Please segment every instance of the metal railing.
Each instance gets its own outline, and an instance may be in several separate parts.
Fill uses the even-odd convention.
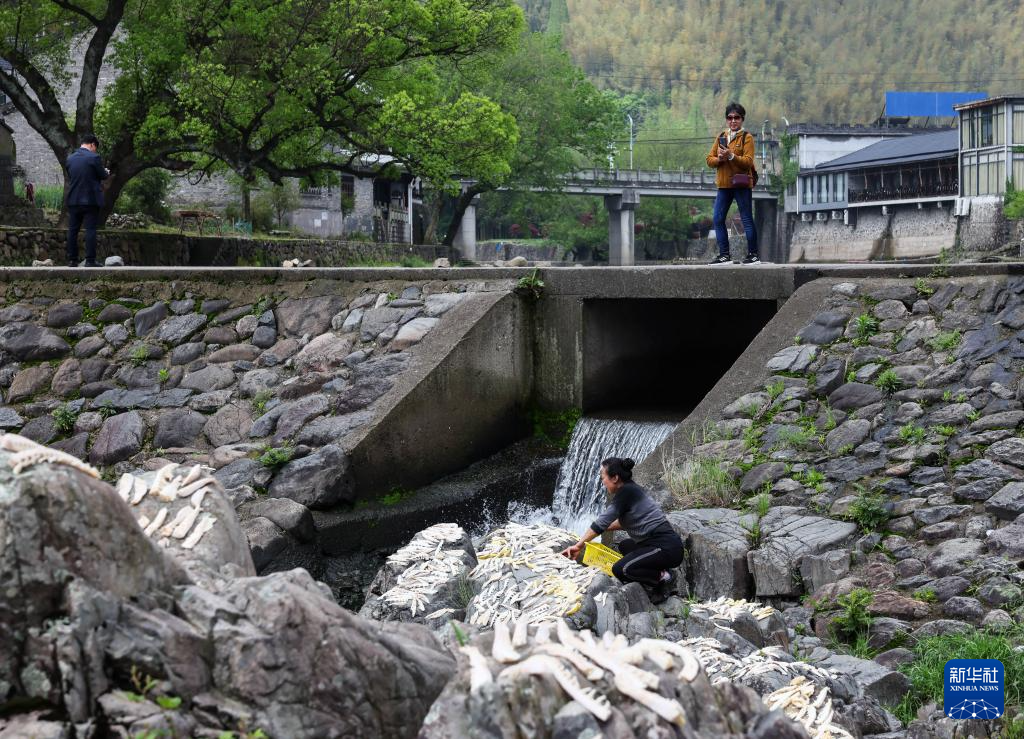
[[[848,202],[855,203],[897,200],[908,200],[933,197],[956,196],[960,193],[957,180],[952,182],[921,186],[904,186],[892,188],[879,188],[856,190],[851,190],[848,195]]]
[[[681,186],[689,188],[708,189],[716,189],[716,173],[708,168],[695,171],[675,170],[611,170],[594,168],[578,170],[565,176],[565,180],[568,184],[674,188]],[[760,173],[757,189],[766,189],[770,179],[767,174]]]

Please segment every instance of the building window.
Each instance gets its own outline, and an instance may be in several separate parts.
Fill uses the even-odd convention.
[[[344,196],[354,197],[355,191],[355,185],[354,187],[355,177],[352,175],[342,175],[341,180],[341,195]]]
[[[980,122],[980,133],[979,146],[990,146],[994,144],[993,129],[993,112],[991,108],[986,108],[981,111]]]
[[[1015,105],[1013,109],[1012,126],[1012,144],[1017,145],[1024,145],[1024,105]]]
[[[814,178],[810,176],[802,177],[803,188],[802,203],[806,205],[811,204],[814,202],[813,194]]]
[[[826,203],[830,202],[829,183],[830,179],[830,175],[821,175],[817,177],[818,183],[818,203]]]

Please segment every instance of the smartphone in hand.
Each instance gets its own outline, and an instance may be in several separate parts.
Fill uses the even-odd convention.
[[[722,149],[728,149],[728,141],[725,135],[723,133],[719,138],[719,147]]]

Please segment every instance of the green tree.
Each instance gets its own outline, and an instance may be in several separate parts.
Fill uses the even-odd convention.
[[[172,183],[172,176],[164,169],[150,168],[141,172],[127,184],[114,206],[115,211],[123,213],[143,213],[155,222],[167,224],[171,221],[170,211],[165,201]]]
[[[96,130],[105,144],[103,152],[112,171],[107,212],[128,180],[146,168],[230,170],[250,184],[262,174],[277,184],[285,177],[404,164],[440,187],[453,187],[452,174],[495,179],[507,174],[517,134],[514,120],[493,102],[473,92],[452,96],[439,71],[443,64],[465,63],[514,45],[523,27],[522,12],[509,0],[302,0],[270,4],[260,0],[187,4],[164,0],[13,0],[0,6],[0,56],[13,63],[12,73],[0,73],[0,87],[63,163],[83,133]],[[64,111],[56,90],[73,84],[73,48],[84,39],[86,50],[73,111]],[[99,103],[95,91],[105,56],[120,74]]]
[[[518,134],[507,171],[467,178],[475,180],[455,198],[443,241],[451,245],[466,208],[476,195],[503,187],[526,189],[533,187],[558,188],[561,176],[583,165],[602,161],[611,140],[622,132],[621,116],[613,98],[596,90],[559,47],[557,38],[545,34],[529,33],[522,36],[518,47],[514,52],[490,58],[452,78],[452,95],[460,96],[472,91],[496,102],[515,120]]]

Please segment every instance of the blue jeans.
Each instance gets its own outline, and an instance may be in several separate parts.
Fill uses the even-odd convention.
[[[85,232],[85,242],[86,260],[95,261],[97,240],[96,230],[99,206],[68,205],[68,227],[66,247],[66,255],[69,262],[78,262],[78,233],[84,222]]]
[[[730,257],[728,234],[725,223],[726,217],[733,200],[736,201],[747,241],[748,255],[754,256],[758,255],[757,235],[753,215],[752,190],[748,188],[719,188],[717,193],[713,211],[713,222],[720,255]]]

